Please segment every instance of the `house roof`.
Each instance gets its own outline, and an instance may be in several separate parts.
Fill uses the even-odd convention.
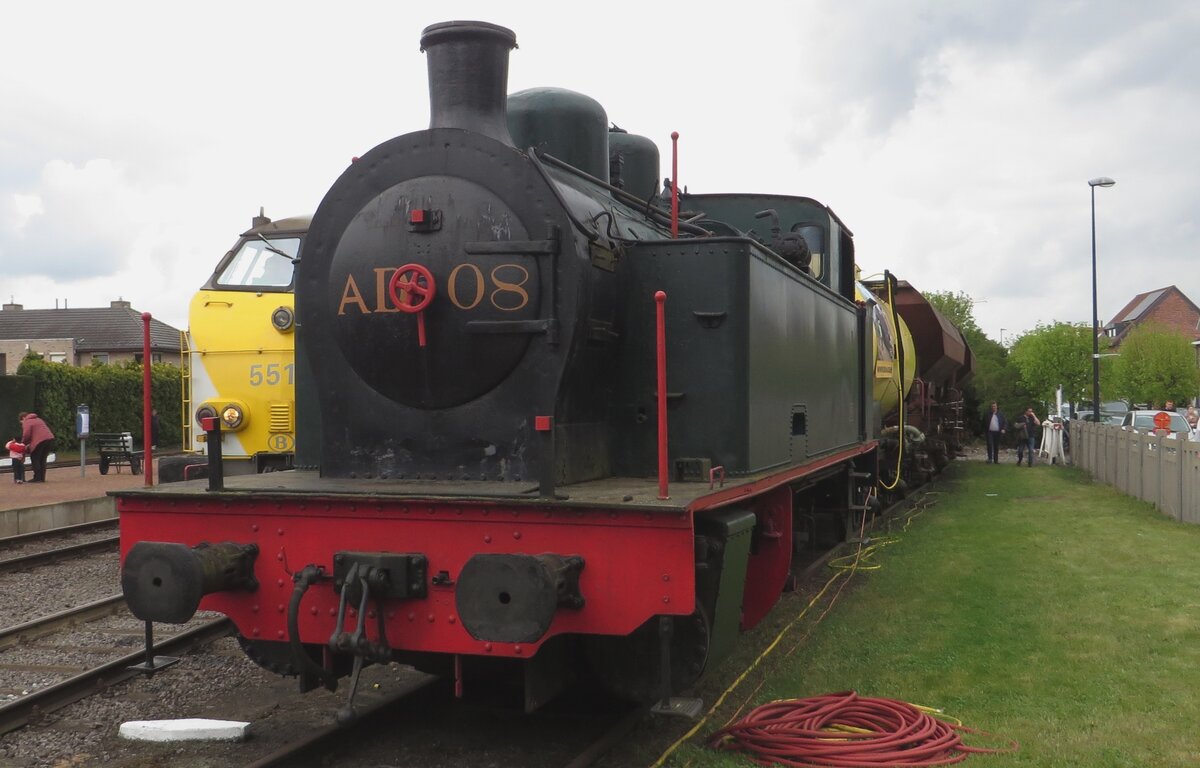
[[[66,339],[74,338],[77,351],[127,351],[140,352],[143,348],[143,324],[140,312],[127,306],[111,306],[102,308],[49,309],[42,310],[6,309],[0,312],[0,340]],[[179,352],[181,348],[180,331],[161,321],[152,318],[150,324],[151,349],[158,351]]]
[[[1135,295],[1113,318],[1104,328],[1118,328],[1116,339],[1122,338],[1132,327],[1152,314],[1152,310],[1166,299],[1169,295],[1176,295],[1188,304],[1196,314],[1200,316],[1200,308],[1193,302],[1174,284],[1166,287]],[[1195,329],[1197,338],[1200,338],[1200,327]]]

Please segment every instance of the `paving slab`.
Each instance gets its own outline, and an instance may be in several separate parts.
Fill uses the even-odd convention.
[[[250,723],[246,722],[195,718],[183,719],[131,721],[120,724],[119,735],[123,738],[134,740],[161,742],[190,741],[237,741],[244,740]]]

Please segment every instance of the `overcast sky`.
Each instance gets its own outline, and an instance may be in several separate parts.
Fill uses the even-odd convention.
[[[1200,304],[1200,230],[1200,2],[916,2],[912,1],[679,3],[367,2],[45,2],[6,5],[0,68],[0,295],[30,308],[102,306],[119,297],[177,327],[187,327],[187,302],[261,205],[274,218],[312,212],[352,157],[395,135],[427,127],[429,110],[420,32],[428,23],[473,18],[510,27],[519,42],[511,57],[509,91],[550,85],[584,92],[604,104],[610,121],[658,142],[669,175],[669,132],[680,131],[680,182],[694,192],[768,192],[812,196],[831,206],[854,232],[864,274],[889,269],[921,290],[965,291],[986,334],[1005,341],[1043,321],[1091,321],[1090,177],[1111,176],[1117,186],[1096,191],[1100,317],[1107,320],[1136,294],[1174,284]]]

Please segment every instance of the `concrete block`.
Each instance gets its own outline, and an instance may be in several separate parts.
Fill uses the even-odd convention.
[[[246,722],[231,721],[197,718],[136,721],[123,722],[119,729],[119,735],[123,738],[133,740],[161,742],[205,740],[206,741],[243,741],[250,723]]]

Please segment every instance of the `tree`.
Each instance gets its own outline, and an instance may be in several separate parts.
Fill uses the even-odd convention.
[[[1160,325],[1148,323],[1134,328],[1120,345],[1115,364],[1114,377],[1120,392],[1136,403],[1160,404],[1169,399],[1178,402],[1185,402],[1195,395],[1200,382],[1195,353],[1188,337]]]
[[[1057,322],[1049,325],[1041,325],[1017,339],[1012,348],[1010,356],[1020,372],[1021,380],[1037,398],[1047,403],[1054,402],[1057,386],[1062,385],[1064,399],[1074,403],[1091,399],[1093,382],[1092,356],[1093,352],[1092,328],[1090,324]],[[1102,338],[1101,343],[1107,348],[1107,340]]]
[[[923,294],[927,301],[968,337],[968,344],[972,343],[977,338],[982,339],[984,336],[973,315],[974,300],[961,291],[956,293],[941,291],[932,291]]]

